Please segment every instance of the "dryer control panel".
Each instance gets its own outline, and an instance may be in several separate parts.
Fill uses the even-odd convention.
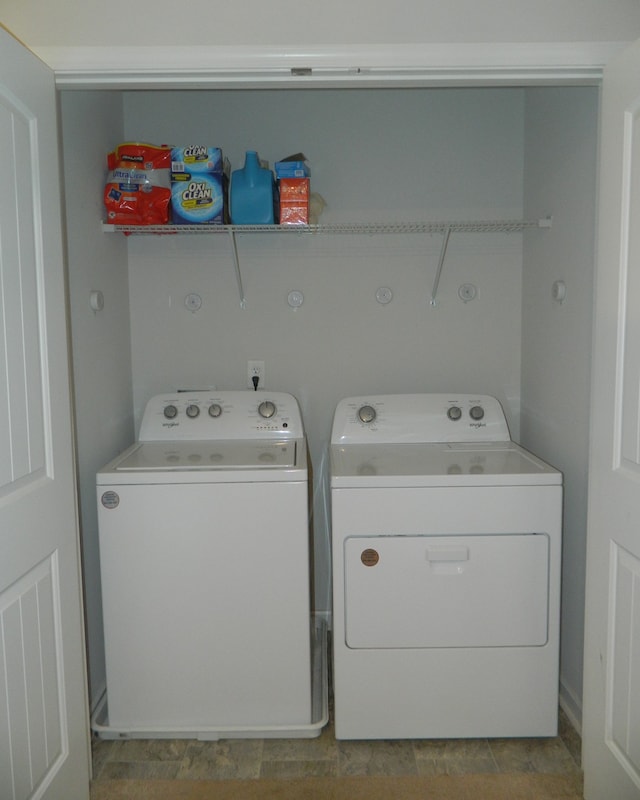
[[[338,405],[335,412],[331,440],[332,444],[385,443],[485,442],[510,441],[510,435],[504,411],[496,398],[486,395],[431,394],[406,394],[366,396],[345,398]]]
[[[304,434],[301,413],[296,398],[289,393],[259,393],[252,391],[225,391],[204,390],[198,391],[167,393],[154,396],[147,403],[140,428],[139,441],[183,440],[272,439],[302,438]]]

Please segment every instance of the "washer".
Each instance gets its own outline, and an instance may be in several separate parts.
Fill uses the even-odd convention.
[[[555,736],[557,732],[562,489],[562,474],[511,441],[503,410],[495,397],[472,395],[416,394],[345,398],[338,404],[334,418],[331,443],[334,686],[336,735],[339,739]]]
[[[306,441],[297,400],[286,393],[199,392],[161,394],[148,401],[138,441],[97,473],[97,487],[108,709],[96,728],[105,738],[170,736],[209,739],[239,736],[317,736],[326,721],[322,633],[316,627],[311,610],[309,491]]]

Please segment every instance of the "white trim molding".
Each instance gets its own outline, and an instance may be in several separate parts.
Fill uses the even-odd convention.
[[[225,46],[55,47],[34,47],[34,52],[54,70],[59,88],[156,88],[335,87],[497,85],[593,84],[599,82],[605,65],[613,55],[625,47],[628,42],[458,43],[396,44],[288,48],[284,47]]]

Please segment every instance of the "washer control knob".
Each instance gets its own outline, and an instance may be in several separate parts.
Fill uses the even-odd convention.
[[[218,403],[214,403],[209,406],[208,412],[210,417],[216,418],[221,416],[222,412],[222,407]]]
[[[188,417],[194,419],[198,417],[200,413],[200,407],[194,404],[190,404],[186,409],[186,413]]]
[[[455,421],[459,420],[462,415],[462,409],[458,406],[450,406],[447,411],[447,416],[450,420]]]
[[[469,412],[471,418],[476,421],[482,420],[484,416],[484,409],[480,406],[472,406]]]
[[[173,419],[178,415],[178,411],[175,405],[171,404],[164,407],[164,414],[165,418],[169,419]]]
[[[258,410],[261,417],[268,419],[274,416],[276,412],[276,408],[275,404],[271,401],[266,400],[260,403]]]
[[[358,410],[357,415],[360,421],[366,424],[373,422],[377,416],[376,411],[371,405],[364,405]]]

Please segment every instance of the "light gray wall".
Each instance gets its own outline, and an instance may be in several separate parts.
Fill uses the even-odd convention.
[[[318,236],[239,236],[239,253],[248,308],[241,310],[227,236],[132,237],[128,243],[135,412],[137,422],[150,395],[182,386],[246,387],[247,359],[265,360],[267,389],[293,392],[301,402],[315,471],[317,559],[321,576],[318,604],[328,608],[328,573],[323,474],[333,411],[339,398],[360,393],[463,391],[496,394],[505,405],[514,433],[519,433],[521,234],[452,235],[435,308],[428,303],[442,242],[440,235]],[[129,93],[125,98],[125,134],[128,139],[221,146],[236,168],[249,147],[271,162],[302,149],[311,163],[313,188],[327,200],[326,221],[371,221],[520,218],[522,210],[523,90],[395,90],[376,91]],[[467,281],[478,286],[478,298],[466,304],[458,298],[458,287]],[[204,304],[195,315],[184,307],[184,297],[192,291],[201,295]],[[304,305],[295,311],[286,304],[287,293],[294,289],[304,292]],[[374,297],[378,287],[390,287],[395,296],[388,306],[379,305]]]
[[[108,4],[97,0],[59,0],[55,3],[38,0],[1,0],[0,19],[17,35],[29,45],[156,45],[202,45],[255,44],[281,45],[292,52],[307,44],[362,43],[467,42],[628,41],[631,29],[640,30],[640,8],[635,0],[557,0],[553,3],[533,3],[522,0],[447,0],[400,0],[394,3],[372,4],[366,0],[353,0],[347,7],[339,0],[325,0],[321,3],[286,0],[272,0],[268,3],[251,0],[241,3],[212,3],[207,0],[192,0],[182,7],[166,0],[132,3],[127,0],[111,0]]]
[[[99,222],[103,216],[102,194],[104,183],[105,154],[123,135],[123,114],[121,94],[80,92],[60,96],[63,125],[64,193],[66,202],[67,236],[75,412],[85,606],[87,620],[90,696],[93,705],[104,689],[105,678],[95,476],[97,470],[133,440],[133,423],[127,258],[126,245],[122,238],[103,236]],[[102,290],[104,298],[104,310],[96,312],[89,307],[91,290]]]
[[[553,228],[543,236],[525,235],[522,313],[522,401],[521,422],[522,442],[563,471],[565,491],[564,514],[561,663],[561,694],[565,708],[579,725],[581,719],[588,454],[588,439],[596,181],[598,90],[588,87],[577,89],[527,89],[525,107],[525,214],[534,216],[553,211]],[[567,288],[566,300],[561,304],[551,298],[554,281],[563,280]]]

